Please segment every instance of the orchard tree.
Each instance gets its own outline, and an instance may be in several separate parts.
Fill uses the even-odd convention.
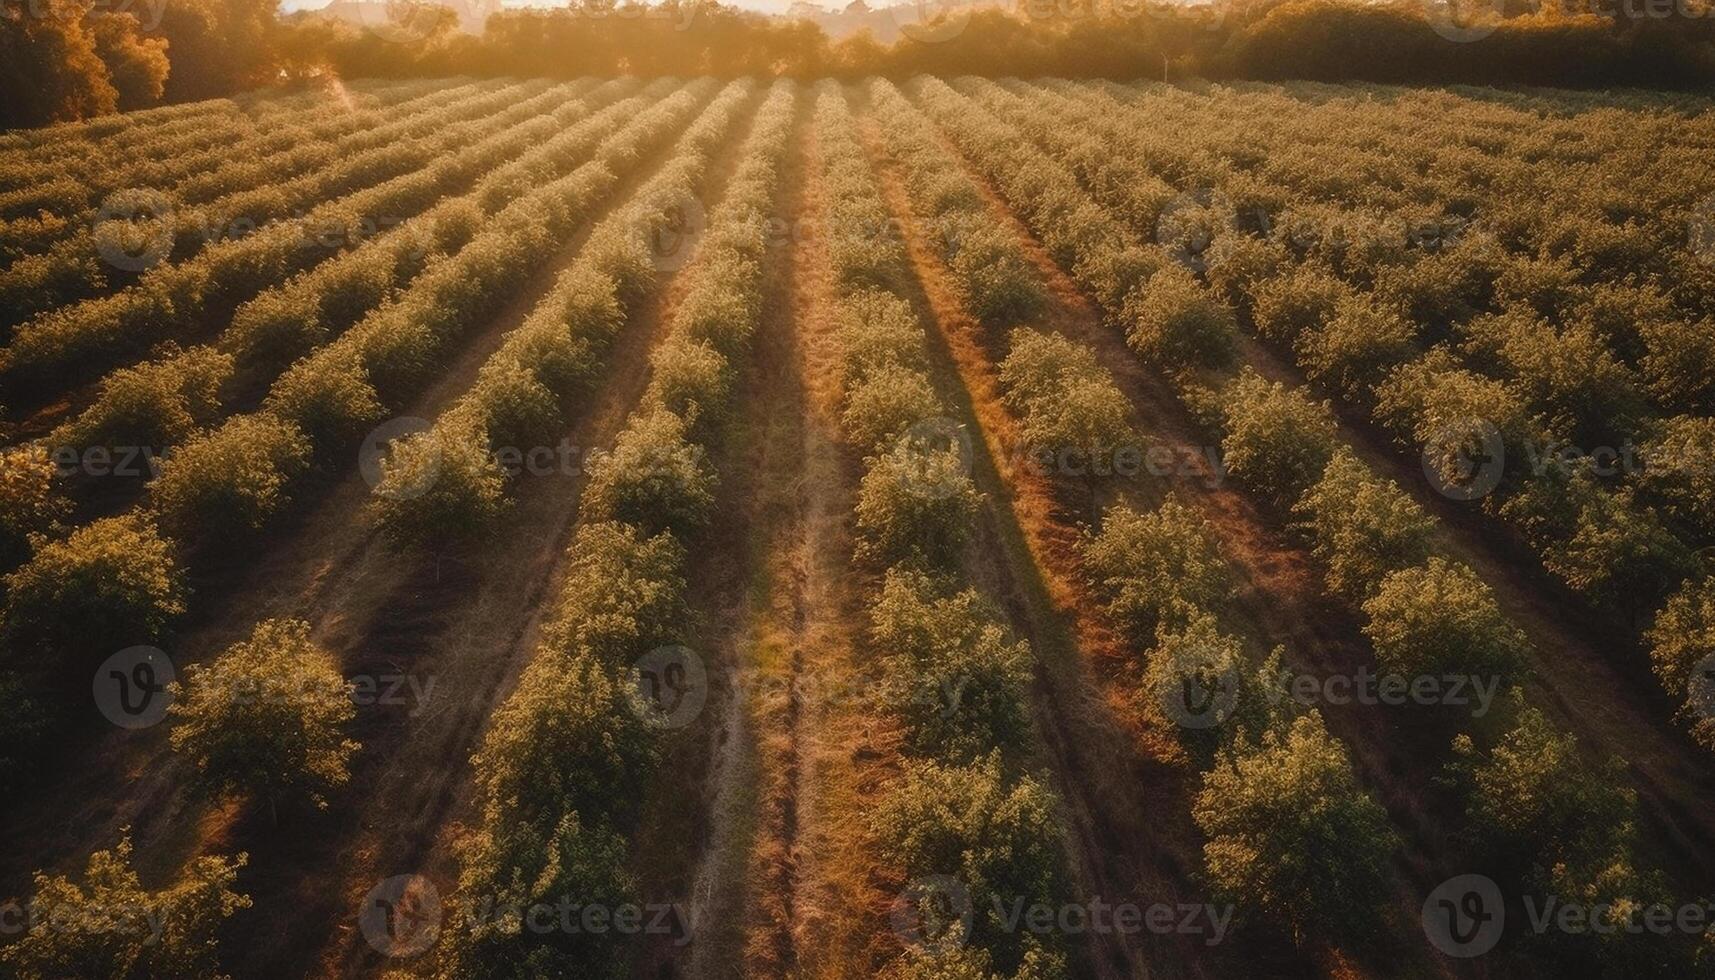
[[[1681,703],[1680,717],[1691,729],[1693,736],[1705,747],[1715,751],[1715,579],[1706,578],[1688,582],[1668,599],[1646,634],[1655,673],[1668,694]]]
[[[289,487],[309,469],[311,447],[306,437],[293,424],[264,413],[235,415],[218,428],[193,438],[166,460],[157,479],[150,486],[150,493],[164,526],[184,540],[224,545],[249,539],[290,502]]]
[[[614,522],[581,525],[567,553],[565,579],[560,588],[558,603],[544,629],[545,648],[566,659],[586,651],[613,670],[628,664],[653,648],[683,639],[690,632],[690,614],[685,604],[684,549],[667,531],[649,537],[633,526]]]
[[[1266,380],[1248,368],[1222,391],[1225,434],[1221,445],[1227,471],[1244,484],[1262,495],[1268,503],[1284,511],[1321,477],[1337,446],[1335,424],[1328,404],[1309,400],[1302,392]]]
[[[916,755],[957,763],[972,762],[997,747],[1009,752],[1022,750],[1031,738],[1026,696],[1031,677],[1029,644],[1012,637],[993,608],[971,588],[956,593],[920,572],[891,568],[872,610],[871,638],[886,667],[888,699],[893,714],[905,722],[907,743]]]
[[[1528,647],[1527,639],[1501,612],[1490,589],[1468,566],[1436,556],[1419,566],[1405,568],[1387,575],[1362,607],[1368,619],[1363,631],[1374,645],[1379,663],[1385,670],[1409,677],[1451,671],[1470,674],[1507,673],[1517,668]]]
[[[886,453],[870,458],[859,488],[856,519],[859,534],[858,555],[861,560],[881,565],[911,560],[935,568],[953,564],[971,533],[981,498],[966,470],[964,459],[956,447],[939,449],[903,441]]]
[[[81,884],[61,875],[35,874],[30,924],[19,939],[0,949],[0,963],[18,980],[58,980],[66,977],[119,980],[135,977],[170,977],[188,980],[219,980],[219,971],[217,934],[229,916],[252,905],[250,898],[233,890],[238,872],[248,861],[242,852],[230,861],[212,855],[193,858],[173,885],[158,891],[146,891],[132,865],[132,847],[127,829],[115,849],[91,853]]]
[[[138,513],[94,521],[61,540],[45,541],[28,563],[5,577],[4,635],[15,650],[33,647],[66,658],[157,641],[165,635],[172,620],[184,611],[185,585],[170,543],[162,538],[152,521]]]
[[[1214,608],[1233,594],[1232,571],[1221,553],[1212,526],[1170,494],[1154,512],[1140,513],[1120,504],[1106,511],[1100,533],[1083,539],[1085,574],[1104,603],[1108,614],[1141,649],[1153,645],[1158,629],[1176,629],[1183,625],[1192,610]]]
[[[1715,535],[1715,465],[1715,418],[1682,415],[1663,420],[1643,445],[1641,454],[1642,470],[1635,475],[1640,497],[1659,504],[1664,513],[1673,520],[1689,527],[1699,539],[1706,540]]]
[[[360,745],[344,737],[342,729],[355,715],[350,684],[343,679],[332,656],[311,642],[308,623],[294,620],[266,620],[258,624],[249,639],[236,644],[211,663],[187,666],[185,680],[171,685],[172,747],[191,762],[195,785],[214,796],[249,793],[265,797],[274,813],[281,798],[304,798],[319,808],[327,807],[327,796],[349,780],[348,761]]]
[[[1409,324],[1396,313],[1368,298],[1351,296],[1342,298],[1322,324],[1299,334],[1295,346],[1298,362],[1310,379],[1322,387],[1358,404],[1368,404],[1375,388],[1392,368],[1409,359],[1413,350],[1414,338]]]
[[[941,401],[925,374],[918,370],[896,366],[873,369],[856,387],[848,388],[841,423],[852,444],[864,452],[884,452],[918,424],[945,414]]]
[[[440,425],[395,441],[380,466],[381,478],[374,489],[369,513],[388,538],[400,545],[474,541],[494,526],[510,504],[505,493],[506,477],[490,448],[486,435],[477,427],[443,419]]]
[[[914,880],[943,875],[967,891],[973,912],[970,945],[991,951],[997,971],[1008,976],[1021,964],[1031,948],[1024,930],[1008,929],[1000,914],[1020,902],[1052,906],[1063,889],[1061,868],[1063,843],[1050,790],[1030,776],[1008,776],[997,754],[967,766],[948,766],[933,762],[908,762],[896,783],[870,815],[871,828],[882,845],[882,858]],[[933,909],[919,908],[925,920],[933,918]]]
[[[31,535],[47,534],[69,510],[70,500],[54,492],[53,483],[57,470],[54,460],[46,450],[36,445],[27,444],[0,450],[0,571],[10,570],[26,560],[31,550]]]
[[[671,530],[682,536],[705,526],[714,503],[715,476],[700,446],[687,440],[687,421],[669,410],[657,407],[632,416],[608,454],[592,454],[588,461],[589,483],[584,495],[583,512],[590,519],[629,522],[649,530]]]
[[[1388,863],[1400,844],[1384,810],[1358,784],[1345,746],[1328,734],[1319,713],[1312,711],[1296,719],[1285,732],[1266,731],[1257,745],[1242,741],[1222,751],[1204,778],[1192,814],[1206,838],[1204,853],[1207,874],[1221,897],[1285,924],[1297,942],[1326,937],[1348,940],[1373,931],[1390,890]]]
[[[1254,287],[1253,316],[1257,331],[1266,339],[1285,346],[1295,346],[1302,336],[1316,330],[1333,315],[1339,304],[1355,295],[1353,289],[1323,267],[1312,263],[1292,266],[1283,273],[1262,281]]]
[[[1315,556],[1324,564],[1329,589],[1358,603],[1370,596],[1388,574],[1428,560],[1435,521],[1393,482],[1375,474],[1348,448],[1342,447],[1326,468],[1321,479],[1305,493],[1293,510],[1310,536]]]
[[[1154,274],[1143,288],[1133,293],[1126,306],[1127,342],[1143,359],[1172,371],[1201,368],[1219,368],[1231,362],[1236,344],[1236,327],[1231,313],[1183,267],[1170,264]]]

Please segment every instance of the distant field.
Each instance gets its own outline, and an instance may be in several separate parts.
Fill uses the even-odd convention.
[[[786,977],[1699,976],[1715,974],[1715,584],[1704,576],[1715,533],[1715,102],[1694,95],[1297,84],[1118,83],[921,77],[907,83],[672,79],[366,81],[153,109],[0,138],[0,813],[0,976]],[[101,878],[103,850],[142,876]]]

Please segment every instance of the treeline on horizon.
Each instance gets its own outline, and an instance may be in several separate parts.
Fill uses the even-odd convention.
[[[0,0],[0,127],[29,126],[326,77],[672,75],[833,77],[951,75],[1134,79],[1297,80],[1340,82],[1695,88],[1715,82],[1715,13],[1709,0],[1584,0],[1585,8],[1535,7],[1527,0],[1467,0],[1477,11],[1456,16],[1414,0],[1221,0],[1197,5],[1150,0],[1016,0],[1010,9],[960,7],[886,45],[866,32],[835,40],[810,21],[772,18],[703,0],[650,3],[579,0],[566,8],[505,11],[489,16],[481,36],[459,30],[457,11],[440,6],[386,4],[392,20],[376,30],[309,11],[279,17],[276,0]]]

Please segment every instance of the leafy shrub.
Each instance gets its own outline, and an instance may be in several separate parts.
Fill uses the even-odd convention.
[[[972,588],[956,593],[920,572],[891,568],[872,610],[871,640],[884,659],[890,711],[905,723],[907,745],[912,754],[953,763],[974,763],[996,747],[1009,754],[1029,745],[1030,723],[1026,708],[1030,657],[1029,644],[1011,638],[997,614]]]
[[[196,429],[218,418],[221,413],[220,390],[233,373],[233,358],[209,348],[202,347],[181,351],[172,348],[159,360],[115,371],[104,381],[98,399],[76,419],[52,433],[48,440],[53,447],[128,446],[164,449],[182,442]]]
[[[1275,281],[1291,259],[1280,244],[1227,229],[1217,236],[1203,255],[1209,284],[1219,298],[1230,307],[1241,310],[1254,310],[1253,301],[1264,284]]]
[[[1062,888],[1060,838],[1051,793],[1030,776],[1007,780],[997,757],[968,766],[945,766],[931,762],[909,762],[899,780],[872,814],[871,824],[886,861],[905,870],[907,876],[947,875],[967,888],[974,913],[970,944],[989,951],[1003,976],[1017,968],[1029,948],[1020,930],[1007,930],[998,910],[1010,909],[1017,903],[1051,905]],[[936,934],[935,923],[944,914],[927,897],[918,912],[929,934]]]
[[[967,472],[962,457],[955,447],[943,450],[902,442],[886,452],[870,459],[860,485],[856,516],[860,540],[857,550],[860,560],[877,564],[890,564],[909,560],[940,567],[953,564],[970,535],[981,498]]]
[[[876,290],[866,290],[846,296],[841,305],[841,315],[837,330],[841,348],[843,383],[847,389],[853,388],[874,372],[890,367],[922,371],[928,366],[923,347],[923,328],[909,302],[893,294]]]
[[[679,535],[704,527],[713,505],[715,478],[700,447],[686,440],[687,421],[666,409],[656,408],[633,415],[608,454],[592,454],[588,460],[589,482],[584,494],[583,511],[590,519],[617,520],[652,530],[670,529]]]
[[[1318,712],[1311,712],[1295,720],[1286,732],[1265,732],[1256,746],[1242,740],[1219,754],[1215,765],[1206,773],[1192,813],[1205,838],[1204,853],[1206,871],[1220,897],[1284,923],[1299,942],[1315,937],[1353,938],[1373,929],[1389,893],[1388,861],[1399,843],[1385,812],[1358,784],[1346,749],[1328,733]],[[1325,846],[1326,841],[1340,841],[1338,848]]]
[[[1432,556],[1425,564],[1389,573],[1362,607],[1368,619],[1363,631],[1375,646],[1378,661],[1385,670],[1409,677],[1451,672],[1478,674],[1510,672],[1521,662],[1528,645],[1524,636],[1500,611],[1488,586],[1467,566]]]
[[[1126,309],[1133,295],[1170,261],[1163,251],[1137,246],[1129,246],[1122,249],[1096,251],[1081,257],[1074,270],[1077,280],[1090,290],[1103,310],[1113,319],[1113,314]]]
[[[1409,359],[1413,350],[1411,329],[1400,317],[1364,298],[1346,297],[1337,302],[1332,314],[1321,325],[1299,334],[1295,346],[1299,364],[1312,381],[1361,404],[1368,401],[1373,389],[1393,367]]]
[[[1152,276],[1142,291],[1133,293],[1124,312],[1127,322],[1127,340],[1132,349],[1149,362],[1174,370],[1224,366],[1232,361],[1236,330],[1231,313],[1204,289],[1190,272],[1176,265],[1168,265]]]
[[[1704,319],[1693,323],[1676,323],[1642,326],[1645,348],[1639,367],[1646,389],[1654,399],[1676,411],[1706,413],[1715,410],[1715,377],[1707,368],[1715,360],[1715,319]]]
[[[1656,675],[1669,695],[1681,703],[1679,717],[1691,728],[1693,736],[1705,747],[1715,750],[1715,588],[1708,579],[1687,583],[1672,595],[1658,613],[1645,635]]]
[[[464,400],[466,411],[480,414],[485,446],[506,447],[523,449],[554,444],[565,425],[556,394],[540,381],[530,368],[510,357],[496,356],[483,365],[474,384]]]
[[[1268,340],[1281,345],[1296,345],[1302,335],[1317,329],[1332,316],[1341,302],[1355,295],[1353,289],[1325,269],[1313,264],[1303,264],[1292,267],[1282,274],[1258,283],[1254,289],[1252,315],[1258,333]]]
[[[154,524],[145,516],[135,514],[98,520],[73,532],[67,539],[45,542],[26,565],[6,576],[5,637],[15,650],[37,647],[56,656],[68,657],[153,642],[164,636],[171,621],[184,611],[184,584],[170,544],[161,538]]]
[[[1467,348],[1476,359],[1515,381],[1514,387],[1528,404],[1542,413],[1548,430],[1588,446],[1628,432],[1642,408],[1629,370],[1612,356],[1600,338],[1588,328],[1574,327],[1559,331],[1529,313],[1515,312],[1474,318],[1465,328]]]
[[[393,543],[407,545],[473,540],[492,527],[506,510],[505,475],[490,449],[486,436],[472,426],[454,421],[396,440],[380,463],[381,478],[374,488],[370,509],[372,518]]]
[[[567,552],[567,570],[556,608],[544,631],[544,648],[567,658],[585,650],[610,667],[629,663],[653,648],[686,638],[689,616],[685,603],[684,549],[666,532],[649,537],[630,525],[607,522],[581,526]]]
[[[848,390],[841,420],[842,428],[853,445],[866,452],[883,452],[921,421],[942,416],[945,408],[927,377],[918,371],[892,365],[870,372],[862,382]]]
[[[1321,479],[1306,492],[1294,509],[1308,531],[1315,556],[1325,565],[1328,589],[1355,601],[1366,599],[1389,573],[1427,561],[1436,521],[1394,483],[1375,474],[1344,447],[1332,458]]]
[[[1167,723],[1182,723],[1175,729],[1180,741],[1192,750],[1200,763],[1207,763],[1209,754],[1224,737],[1233,733],[1237,726],[1225,724],[1233,715],[1222,715],[1220,707],[1212,702],[1209,709],[1218,713],[1199,717],[1187,713],[1200,698],[1213,697],[1239,683],[1246,664],[1240,640],[1220,631],[1213,616],[1199,608],[1189,610],[1183,626],[1162,629],[1149,656],[1142,683],[1153,704],[1167,712]],[[1250,693],[1234,690],[1235,697]],[[1236,701],[1228,710],[1237,713]]]
[[[1248,369],[1227,385],[1221,394],[1224,419],[1223,455],[1227,471],[1278,509],[1285,509],[1321,477],[1337,446],[1335,423],[1327,404],[1310,401],[1302,392],[1265,379]]]
[[[30,535],[48,533],[69,510],[69,501],[54,492],[52,482],[56,473],[56,465],[47,451],[39,446],[23,445],[0,450],[0,570],[8,570],[27,559],[30,552]]]
[[[265,403],[264,409],[296,424],[321,451],[357,438],[366,426],[377,422],[385,415],[385,411],[361,363],[355,356],[311,357],[297,363],[276,381]]]
[[[1677,416],[1663,421],[1641,448],[1642,469],[1635,475],[1640,496],[1659,504],[1666,516],[1690,529],[1696,540],[1707,540],[1715,535],[1715,466],[1715,419],[1696,416]]]
[[[697,341],[674,339],[660,345],[651,357],[652,375],[646,396],[647,400],[687,420],[695,433],[706,434],[717,431],[726,417],[732,386],[731,369],[725,357],[708,345]]]
[[[216,936],[227,918],[252,904],[248,897],[233,890],[239,870],[247,864],[246,853],[229,860],[214,856],[195,857],[185,865],[173,885],[153,893],[144,888],[132,862],[132,847],[127,829],[115,848],[90,854],[81,884],[59,875],[35,874],[30,925],[21,937],[0,951],[0,961],[18,980],[50,980],[61,977],[173,977],[188,980],[218,980],[221,976]],[[128,928],[100,928],[99,923],[116,923]]]
[[[1121,504],[1106,511],[1100,533],[1085,538],[1082,547],[1084,570],[1109,615],[1141,649],[1153,645],[1158,630],[1181,628],[1194,610],[1215,608],[1233,594],[1232,572],[1220,552],[1212,526],[1170,494],[1154,512],[1140,513]]]
[[[197,787],[216,796],[241,793],[262,795],[274,808],[282,798],[304,798],[319,808],[327,807],[327,795],[349,781],[348,760],[359,746],[340,731],[355,715],[350,689],[332,656],[311,641],[308,624],[297,620],[266,620],[258,624],[249,639],[233,645],[212,663],[187,666],[184,681],[171,684],[172,747],[191,761]]]
[[[969,309],[979,322],[988,327],[1010,327],[1037,317],[1045,307],[1046,297],[1036,272],[1002,231],[986,225],[966,229],[949,263],[962,288]]]
[[[165,527],[184,540],[231,541],[258,530],[289,501],[286,489],[308,469],[311,448],[305,436],[292,424],[267,415],[239,415],[213,431],[192,439],[166,460],[159,477],[151,484],[151,497]]]
[[[627,694],[590,653],[581,650],[537,658],[526,668],[513,694],[497,709],[478,753],[472,759],[478,790],[486,804],[506,808],[504,820],[551,827],[565,812],[630,818],[642,803],[631,789],[647,778],[656,762],[657,750],[641,720],[626,704]]]

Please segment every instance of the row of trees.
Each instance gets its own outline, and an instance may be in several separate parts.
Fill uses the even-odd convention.
[[[1024,5],[1016,12],[952,5],[919,24],[915,7],[900,19],[905,37],[885,46],[866,32],[834,41],[810,21],[766,17],[706,1],[580,0],[564,10],[492,12],[472,4],[471,18],[487,20],[480,35],[462,33],[460,10],[435,4],[375,5],[368,26],[310,12],[281,17],[277,0],[196,0],[113,11],[85,0],[8,3],[0,15],[0,59],[10,91],[26,94],[0,109],[0,126],[34,126],[169,101],[224,95],[277,80],[321,75],[494,75],[681,74],[908,75],[913,73],[1132,78],[1178,73],[1231,78],[1301,78],[1398,82],[1517,82],[1560,85],[1695,84],[1715,76],[1715,34],[1695,9],[1668,15],[1623,4],[1602,15],[1522,4],[1467,13],[1440,3],[1357,4],[1342,0],[1230,0],[1202,5],[1095,3],[1073,9]]]
[[[882,585],[870,601],[870,638],[887,681],[885,706],[904,726],[905,767],[869,822],[884,859],[914,883],[898,898],[893,921],[915,926],[897,969],[907,977],[959,976],[1051,980],[1068,975],[1064,938],[1010,930],[994,911],[1020,902],[1052,903],[1065,889],[1057,799],[1031,770],[1034,741],[1028,710],[1031,647],[1012,635],[996,605],[961,580],[966,545],[974,532],[981,500],[942,397],[928,378],[925,326],[902,291],[911,276],[908,258],[844,95],[831,81],[820,89],[815,124],[834,276],[846,442],[864,456],[857,508],[857,560],[882,572]],[[949,259],[973,313],[996,323],[1010,323],[1014,303],[1040,306],[1040,286],[998,233],[972,240],[964,232],[981,228],[981,201],[969,179],[949,166],[924,121],[887,82],[876,82],[868,90],[916,213]],[[963,244],[974,241],[988,264],[955,259]],[[982,282],[998,287],[985,304]]]

